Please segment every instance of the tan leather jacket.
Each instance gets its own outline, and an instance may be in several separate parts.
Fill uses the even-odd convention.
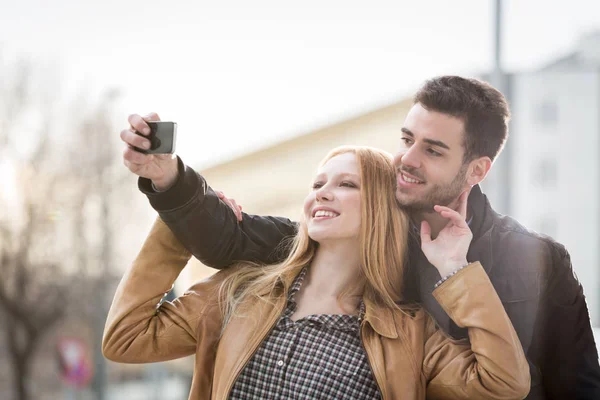
[[[185,249],[161,220],[157,220],[138,256],[119,284],[108,316],[103,339],[103,353],[108,359],[119,362],[138,363],[162,361],[195,354],[195,369],[189,399],[226,399],[238,375],[275,324],[287,303],[284,295],[274,305],[264,302],[246,303],[239,316],[233,317],[222,333],[223,320],[219,305],[218,287],[229,271],[222,271],[195,285],[173,302],[158,305],[190,258],[190,253]],[[374,375],[384,399],[522,399],[528,394],[530,382],[529,368],[518,338],[486,274],[479,263],[473,263],[452,277],[434,291],[434,297],[458,325],[469,329],[470,343],[453,341],[436,328],[431,318],[421,310],[413,318],[401,312],[366,303],[366,314],[361,326],[361,336]]]

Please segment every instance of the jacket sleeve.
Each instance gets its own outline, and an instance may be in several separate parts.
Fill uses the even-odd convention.
[[[171,302],[161,300],[171,288],[175,280],[190,258],[190,254],[177,240],[163,222],[158,218],[139,254],[120,282],[107,317],[102,344],[102,350],[105,357],[114,361],[128,363],[141,363],[163,361],[195,354],[197,338],[217,342],[222,322],[220,315],[215,288],[218,284],[219,276],[214,276],[194,286],[181,296]]]
[[[528,363],[517,335],[503,307],[501,302],[481,264],[477,262],[470,265],[460,271],[437,288],[432,294],[457,325],[468,329],[470,344],[466,339],[459,341],[451,339],[435,327],[432,317],[428,321],[423,369],[427,382],[427,399],[522,399],[528,394],[530,387],[530,373]]]
[[[597,351],[583,289],[573,271],[569,254],[562,246],[557,244],[553,249],[553,270],[543,294],[536,332],[541,348],[537,349],[541,358],[540,366],[547,396],[551,399],[600,399],[600,370]]]
[[[243,221],[238,223],[233,211],[217,197],[216,193],[208,186],[204,178],[178,159],[179,175],[175,185],[165,192],[157,192],[153,190],[150,179],[140,178],[137,186],[148,198],[152,206],[181,242],[192,254],[204,264],[214,268],[224,268],[237,261],[249,261],[270,264],[280,261],[289,254],[289,244],[297,229],[297,224],[283,217],[264,217],[243,213]]]

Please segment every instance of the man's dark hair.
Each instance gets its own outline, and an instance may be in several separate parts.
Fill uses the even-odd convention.
[[[415,104],[420,103],[426,110],[439,112],[459,118],[464,122],[465,130],[464,149],[465,147],[464,162],[468,162],[478,157],[487,156],[493,161],[501,150],[508,136],[508,122],[510,118],[510,113],[506,99],[499,91],[487,83],[476,79],[456,76],[441,76],[426,81],[416,94],[414,100]]]

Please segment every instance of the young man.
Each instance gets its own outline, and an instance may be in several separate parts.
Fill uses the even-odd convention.
[[[401,130],[401,147],[395,158],[397,170],[397,200],[411,212],[414,232],[411,239],[407,282],[404,299],[420,301],[447,333],[458,339],[468,338],[466,331],[453,323],[431,295],[435,285],[441,277],[420,251],[419,229],[431,230],[433,238],[448,222],[432,211],[435,204],[454,207],[460,194],[471,187],[467,220],[473,233],[468,259],[481,261],[497,291],[514,326],[530,363],[532,384],[528,399],[600,399],[600,369],[583,290],[574,275],[568,253],[563,246],[547,237],[528,230],[513,219],[495,213],[478,185],[485,177],[507,138],[509,110],[502,94],[485,82],[453,76],[444,76],[427,81],[420,90]],[[177,159],[161,156],[147,157],[128,148],[124,156],[131,170],[141,176],[139,185],[161,217],[190,251],[205,264],[222,269],[238,259],[271,263],[286,256],[285,238],[294,234],[296,224],[285,218],[243,215],[239,224],[236,216],[198,174]],[[141,147],[145,139],[133,133],[147,127],[141,116],[130,116],[131,129],[122,131],[121,138],[131,146]],[[273,253],[271,249],[279,244],[280,251]],[[158,118],[154,114],[145,120]]]

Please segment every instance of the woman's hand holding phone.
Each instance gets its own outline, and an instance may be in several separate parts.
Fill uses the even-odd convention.
[[[173,154],[145,154],[137,150],[149,150],[152,146],[149,136],[151,132],[148,122],[157,122],[161,120],[156,113],[151,113],[144,117],[137,114],[133,114],[129,116],[128,120],[130,127],[121,131],[120,135],[121,139],[126,145],[123,155],[123,160],[125,165],[130,171],[139,176],[152,180],[155,187],[159,190],[166,190],[176,182],[178,174],[177,159]]]

